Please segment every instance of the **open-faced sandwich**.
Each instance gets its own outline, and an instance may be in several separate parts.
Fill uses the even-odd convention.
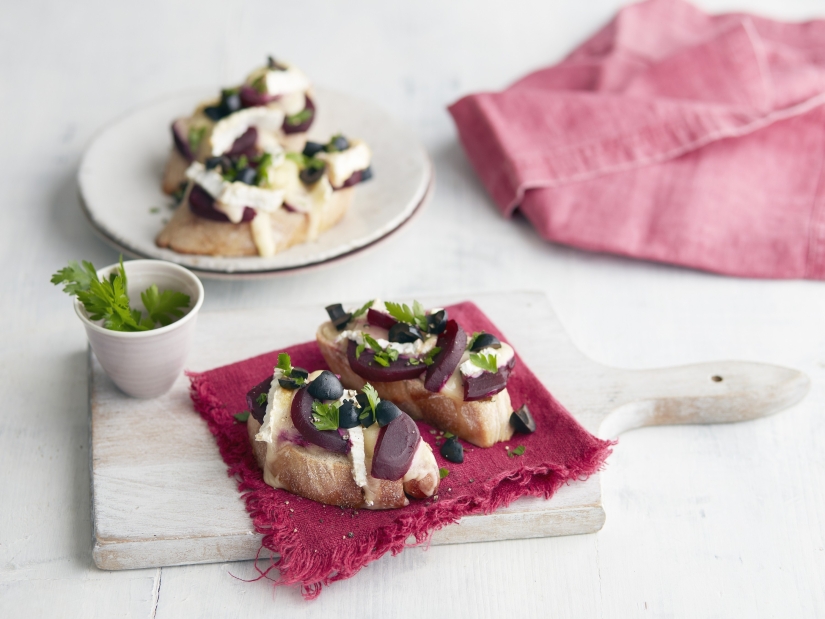
[[[368,384],[359,392],[344,389],[339,379],[329,370],[311,372],[292,366],[289,355],[281,352],[273,375],[252,389],[246,396],[251,415],[247,419],[248,433],[258,465],[263,469],[264,480],[267,484],[322,503],[352,508],[383,509],[402,507],[410,503],[407,496],[419,499],[434,496],[439,484],[439,469],[431,448],[422,438],[415,422],[390,401],[382,400]]]
[[[240,86],[222,90],[219,98],[207,101],[198,106],[191,116],[175,120],[172,125],[173,147],[165,169],[162,185],[163,190],[170,195],[178,191],[185,180],[185,171],[194,160],[203,163],[210,157],[222,155],[233,148],[237,150],[239,142],[259,141],[265,150],[271,150],[272,144],[280,144],[288,150],[300,152],[306,141],[306,133],[315,119],[315,106],[312,98],[310,81],[303,72],[288,63],[269,58],[267,64],[253,71]],[[250,132],[257,134],[251,138]]]
[[[506,386],[516,361],[513,349],[492,334],[482,332],[468,335],[456,321],[449,318],[445,309],[426,310],[417,302],[412,306],[374,300],[355,310],[347,311],[339,304],[326,307],[330,320],[319,327],[316,338],[321,351],[331,370],[340,376],[344,387],[361,390],[368,381],[382,399],[391,401],[416,420],[421,420],[480,447],[488,447],[511,438],[515,427],[532,421],[526,408],[514,413]]]
[[[156,244],[180,253],[225,256],[270,256],[298,243],[315,240],[319,234],[333,226],[345,215],[353,200],[354,185],[371,178],[371,151],[364,142],[337,135],[324,144],[307,141],[302,153],[285,153],[279,143],[261,139],[264,134],[252,127],[233,142],[221,142],[204,163],[193,161],[185,170],[186,185],[176,212],[156,239]]]

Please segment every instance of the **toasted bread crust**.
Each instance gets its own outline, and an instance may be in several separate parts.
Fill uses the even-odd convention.
[[[281,488],[300,496],[323,503],[349,508],[387,509],[408,505],[402,480],[392,481],[369,478],[370,486],[374,493],[372,506],[366,503],[363,490],[354,481],[350,462],[347,456],[313,447],[308,448],[289,443],[279,445],[276,452],[267,460],[267,443],[254,440],[262,425],[250,415],[247,421],[247,429],[255,457],[259,466],[266,471],[265,480],[274,487]]]
[[[222,256],[256,256],[259,252],[253,240],[250,223],[235,224],[215,221],[196,216],[188,206],[188,196],[185,197],[171,219],[156,238],[156,244],[160,247],[169,248],[179,253]],[[309,215],[291,211],[281,208],[269,216],[278,252],[307,240],[309,229]],[[334,191],[320,216],[319,232],[326,231],[341,220],[351,205],[354,195],[354,187]]]
[[[382,399],[390,400],[412,417],[423,421],[455,435],[479,447],[489,447],[500,441],[508,440],[514,434],[509,419],[512,409],[509,394],[506,389],[487,400],[467,402],[443,391],[434,393],[425,388],[421,379],[413,379],[391,382],[370,382]],[[329,321],[319,327],[316,337],[320,350],[331,370],[340,375],[342,384],[349,389],[361,389],[367,382],[350,368],[345,350],[334,343],[338,333]]]

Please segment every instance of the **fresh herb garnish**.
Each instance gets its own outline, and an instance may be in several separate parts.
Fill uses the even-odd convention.
[[[207,126],[202,126],[200,127],[190,127],[188,133],[188,140],[190,148],[193,154],[197,152],[202,141],[206,134],[207,130]]]
[[[287,116],[286,119],[287,124],[291,126],[295,126],[300,125],[313,116],[313,110],[309,108],[305,108],[305,109],[295,114]]]
[[[454,434],[448,431],[447,430],[444,434],[444,438],[447,439],[454,438],[455,436]]]
[[[428,321],[423,307],[418,301],[414,301],[412,309],[407,304],[402,304],[391,302],[385,302],[385,306],[389,314],[398,321],[413,325],[426,332],[428,328]]]
[[[350,320],[353,320],[363,315],[371,308],[375,301],[376,300],[371,300],[366,302],[362,307],[352,312]]]
[[[525,453],[526,449],[524,445],[521,445],[517,447],[508,451],[508,456],[511,458],[518,456],[522,456]]]
[[[364,341],[375,353],[373,358],[375,362],[384,367],[389,367],[390,363],[398,359],[399,353],[397,350],[389,346],[385,350],[376,340],[366,333],[363,333],[363,337]],[[356,348],[356,356],[359,357],[358,351]]]
[[[367,397],[369,405],[369,410],[366,410],[359,415],[359,419],[363,420],[372,415],[374,423],[376,421],[375,416],[376,410],[380,400],[376,390],[370,383],[366,383],[362,390],[362,391]]]
[[[283,353],[279,353],[276,367],[281,370],[284,376],[288,377],[291,375],[292,367],[290,354],[281,352]]]
[[[247,421],[250,415],[250,411],[246,410],[241,412],[240,412],[233,415],[234,419],[237,421],[242,423]]]
[[[268,394],[266,392],[262,392],[256,399],[256,403],[260,406],[267,402],[268,398]]]
[[[482,332],[473,332],[472,336],[469,338],[468,343],[466,350],[470,350],[472,349],[475,342],[478,337],[484,333]]]
[[[105,281],[100,281],[95,268],[90,262],[83,261],[82,266],[75,261],[70,261],[68,266],[54,274],[50,281],[56,285],[64,284],[63,291],[78,298],[93,321],[103,320],[105,328],[116,331],[133,332],[150,330],[156,328],[158,322],[163,327],[183,316],[183,309],[190,305],[190,297],[182,293],[168,290],[160,292],[154,284],[140,295],[147,310],[147,315],[136,309],[131,308],[127,290],[127,279],[121,255],[119,267]]]
[[[446,478],[449,474],[449,470],[445,467],[441,467],[440,469],[439,467],[439,473],[440,479],[442,479]]]
[[[336,430],[339,426],[339,408],[340,404],[336,402],[325,404],[317,400],[312,403],[313,423],[318,430]]]
[[[473,365],[483,370],[493,373],[497,373],[497,356],[493,354],[470,353],[469,358]]]
[[[355,351],[356,359],[360,359],[360,355],[364,352],[365,348],[365,344],[358,344]]]
[[[251,87],[256,90],[260,94],[267,94],[266,78],[266,74],[264,73],[258,77],[251,83]]]
[[[434,364],[434,357],[438,355],[441,351],[441,347],[436,346],[426,353],[426,354],[421,360],[424,364],[428,366]]]
[[[285,154],[285,158],[295,163],[302,170],[307,168],[312,169],[322,169],[326,164],[323,160],[316,157],[310,157],[300,153],[290,152]]]
[[[269,171],[272,164],[272,155],[267,152],[253,159],[257,165],[256,172],[256,185],[260,186],[269,182]]]

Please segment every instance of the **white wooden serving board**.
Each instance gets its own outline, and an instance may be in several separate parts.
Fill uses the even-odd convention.
[[[211,433],[191,405],[187,378],[182,375],[168,394],[153,400],[135,400],[124,395],[111,383],[90,351],[89,362],[94,540],[94,561],[100,568],[113,570],[253,559],[260,548],[260,537],[254,530],[233,478],[229,478]],[[571,342],[546,299],[541,293],[509,293],[500,295],[477,295],[472,298],[499,328],[542,382],[590,432],[606,438],[645,425],[745,421],[774,413],[799,401],[809,389],[809,379],[799,371],[764,364],[726,361],[654,370],[624,370],[604,366],[585,357]],[[524,498],[493,514],[468,517],[433,534],[432,544],[443,544],[598,532],[606,517],[601,502],[599,474],[561,488],[551,500]],[[202,371],[313,338],[317,325],[326,318],[322,307],[301,307],[201,313],[188,368]],[[428,306],[440,306],[465,299],[447,296],[421,300]]]

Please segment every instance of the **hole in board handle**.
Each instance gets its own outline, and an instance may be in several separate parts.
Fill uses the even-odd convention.
[[[713,382],[722,382],[723,380],[724,379],[720,376],[718,375],[714,375],[710,377]]]

